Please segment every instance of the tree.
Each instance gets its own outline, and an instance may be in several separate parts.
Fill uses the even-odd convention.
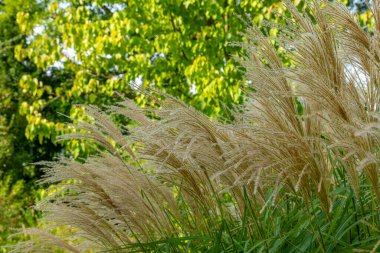
[[[30,140],[25,136],[25,132],[28,122],[24,115],[21,115],[19,111],[20,106],[27,97],[21,96],[22,92],[19,87],[19,81],[23,75],[26,75],[43,80],[49,83],[57,82],[55,79],[60,77],[56,74],[48,77],[44,71],[38,69],[31,60],[25,59],[21,62],[16,59],[14,53],[15,46],[20,44],[27,46],[28,39],[21,31],[16,21],[17,13],[21,11],[29,11],[33,13],[33,18],[37,19],[46,7],[46,3],[42,1],[37,2],[33,0],[24,1],[12,0],[0,1],[0,225],[0,246],[9,243],[7,238],[13,227],[30,226],[35,224],[36,212],[30,208],[41,195],[43,191],[41,188],[36,186],[36,179],[39,179],[40,171],[32,163],[42,160],[51,160],[55,154],[61,150],[60,146],[53,143],[51,139],[46,139],[42,144],[36,140]],[[50,117],[46,113],[44,117]],[[18,240],[14,238],[10,240]]]
[[[228,42],[244,40],[240,33],[246,24],[237,16],[241,14],[244,20],[248,14],[253,22],[257,23],[265,19],[278,19],[273,8],[281,12],[279,1],[182,1],[154,0],[117,2],[113,1],[54,1],[50,6],[47,16],[43,20],[31,21],[29,12],[21,12],[18,16],[19,25],[26,34],[35,36],[29,45],[17,47],[16,53],[19,60],[31,59],[39,69],[49,72],[54,65],[76,74],[53,89],[50,84],[25,76],[19,84],[25,92],[36,94],[49,94],[49,99],[66,110],[70,106],[70,116],[77,119],[82,113],[72,104],[107,104],[111,102],[116,91],[128,96],[137,85],[150,86],[173,95],[214,117],[225,114],[224,106],[228,107],[235,103],[241,103],[239,85],[242,80],[242,75],[236,67],[232,56],[241,52],[240,48],[227,46]],[[42,140],[56,134],[58,127],[55,120],[47,120],[44,114],[48,100],[38,99],[21,103],[20,111],[28,117],[27,137],[31,139],[38,138]],[[144,104],[145,98],[142,96],[135,98],[139,104]],[[72,146],[76,156],[80,153],[77,146]],[[268,33],[277,33],[275,28],[268,29]],[[61,108],[56,108],[58,112],[63,112]],[[45,127],[47,132],[39,131]]]
[[[53,139],[61,133],[63,118],[52,114],[57,113],[66,114],[73,118],[83,117],[83,112],[75,104],[109,104],[115,101],[115,91],[129,98],[136,86],[152,87],[177,97],[212,117],[228,116],[228,110],[223,109],[242,102],[239,86],[243,80],[241,71],[237,68],[233,57],[243,51],[238,47],[228,46],[228,42],[240,42],[245,40],[241,33],[245,28],[246,22],[258,24],[265,20],[283,23],[285,14],[281,1],[275,0],[267,1],[229,0],[197,1],[191,0],[183,1],[175,0],[111,1],[107,0],[91,1],[76,0],[66,1],[53,0],[49,5],[43,18],[33,20],[31,11],[23,11],[18,14],[17,19],[22,31],[31,38],[28,45],[19,45],[15,51],[18,60],[30,59],[38,69],[50,73],[60,69],[68,75],[53,86],[49,82],[27,75],[20,80],[22,95],[26,97],[20,105],[20,113],[27,117],[26,137],[31,140],[38,139],[41,144],[44,139]],[[82,142],[70,142],[65,144],[67,149],[76,157],[87,154],[85,146]],[[268,34],[275,35],[278,31],[277,27],[261,26]],[[306,8],[302,0],[294,0],[295,5],[300,9]],[[135,98],[141,106],[147,101],[143,95]]]

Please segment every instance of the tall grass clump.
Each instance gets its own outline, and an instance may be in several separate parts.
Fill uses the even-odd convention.
[[[59,250],[72,252],[214,252],[376,252],[380,245],[379,181],[380,149],[380,1],[374,0],[372,6],[373,28],[366,32],[342,4],[326,1],[310,1],[304,13],[299,11],[288,1],[284,1],[290,14],[279,28],[281,32],[276,38],[270,38],[253,26],[246,30],[248,41],[240,44],[247,52],[237,60],[243,68],[250,85],[242,87],[247,101],[233,112],[233,119],[223,123],[214,121],[173,97],[153,91],[144,91],[152,106],[141,109],[128,100],[102,110],[92,106],[85,107],[93,120],[80,122],[75,126],[79,131],[60,137],[64,139],[80,138],[98,144],[98,154],[81,162],[63,158],[56,162],[45,162],[45,176],[40,182],[55,185],[51,195],[36,206],[44,212],[45,229],[26,229],[32,239],[18,245],[15,251],[36,252],[55,252]],[[123,115],[136,123],[127,129],[114,125],[110,115]],[[65,227],[63,235],[51,233],[56,227]],[[285,65],[277,52],[288,59]]]

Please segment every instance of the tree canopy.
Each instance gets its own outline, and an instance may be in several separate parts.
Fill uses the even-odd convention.
[[[29,75],[24,76],[20,81],[20,86],[26,99],[21,104],[20,113],[27,116],[28,122],[27,135],[29,139],[39,138],[41,142],[45,138],[51,138],[60,126],[53,120],[46,118],[44,112],[55,105],[60,105],[54,109],[62,113],[69,113],[71,117],[77,117],[80,112],[70,105],[81,103],[108,104],[117,91],[125,95],[130,94],[136,86],[153,87],[178,97],[209,115],[216,117],[223,112],[222,107],[241,102],[239,86],[243,76],[236,67],[232,56],[239,53],[240,48],[228,46],[228,42],[244,40],[240,32],[244,30],[245,23],[239,18],[239,14],[245,19],[247,14],[255,24],[265,19],[277,19],[276,13],[272,11],[275,6],[279,9],[280,1],[192,1],[157,1],[147,0],[122,2],[108,1],[55,1],[51,3],[43,19],[33,20],[29,12],[18,12],[17,20],[23,32],[29,36],[31,42],[25,46],[20,45],[15,48],[17,60],[31,59],[38,68],[50,73],[54,70],[61,69],[69,73],[70,77],[54,87],[49,83]],[[144,104],[144,97],[137,97],[138,103]],[[275,34],[276,29],[267,29]]]

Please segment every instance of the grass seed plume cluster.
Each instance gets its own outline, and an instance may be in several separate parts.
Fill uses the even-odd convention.
[[[289,14],[280,28],[280,34],[275,38],[268,37],[255,27],[246,29],[247,42],[235,44],[246,49],[246,55],[236,59],[243,67],[250,84],[243,88],[246,102],[233,112],[233,120],[217,123],[175,98],[154,92],[144,91],[153,107],[140,108],[128,100],[102,110],[93,106],[86,107],[87,112],[94,120],[74,125],[79,131],[60,137],[89,140],[101,146],[97,154],[84,161],[75,161],[63,158],[56,162],[45,162],[45,176],[42,182],[56,185],[56,191],[37,205],[44,214],[45,229],[26,229],[32,239],[17,245],[16,252],[54,252],[58,249],[74,252],[84,252],[91,250],[98,252],[340,252],[347,251],[375,252],[380,243],[379,189],[380,101],[380,0],[374,0],[372,4],[373,26],[364,31],[355,18],[342,4],[326,1],[309,1],[305,12],[301,12],[288,1],[284,1]],[[110,115],[121,115],[135,122],[127,130],[114,125]],[[48,231],[61,226],[67,228],[62,235],[54,235]],[[289,60],[284,65],[283,56]]]

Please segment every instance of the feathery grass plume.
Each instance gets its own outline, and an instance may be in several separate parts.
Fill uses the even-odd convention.
[[[252,80],[256,92],[250,96],[256,101],[253,106],[254,110],[253,121],[256,129],[255,137],[264,136],[263,140],[255,138],[260,144],[259,153],[268,148],[267,154],[257,155],[265,165],[257,165],[253,173],[262,174],[263,167],[270,171],[275,167],[281,177],[285,178],[290,189],[297,190],[299,185],[303,185],[304,197],[310,196],[311,191],[316,189],[326,211],[330,207],[329,188],[332,183],[332,167],[330,155],[344,163],[353,188],[357,191],[360,171],[364,170],[379,200],[378,176],[376,167],[378,163],[376,158],[377,138],[368,131],[368,125],[377,122],[377,117],[372,114],[378,112],[378,68],[379,64],[377,30],[372,38],[360,28],[346,8],[338,3],[329,3],[325,1],[313,1],[308,6],[312,16],[299,12],[289,1],[285,1],[294,20],[288,19],[288,29],[278,41],[278,46],[285,50],[292,63],[290,67],[284,67],[274,49],[275,45],[256,28],[248,28],[248,37],[251,41],[243,45],[247,52],[247,57],[239,60],[246,69],[248,79]],[[295,98],[303,101],[303,115],[298,115]],[[374,1],[374,17],[379,10],[377,1]],[[267,139],[272,131],[271,139]]]
[[[300,116],[297,109],[296,92],[293,87],[296,81],[300,84],[302,80],[297,80],[298,74],[301,68],[316,72],[315,67],[324,68],[312,65],[312,60],[306,57],[302,59],[301,52],[294,52],[298,47],[305,48],[305,53],[309,53],[315,49],[306,43],[318,36],[316,28],[307,17],[302,16],[289,2],[287,7],[295,17],[297,23],[304,27],[305,31],[299,31],[300,35],[295,37],[302,40],[287,46],[291,48],[290,54],[294,56],[293,60],[298,69],[284,68],[272,42],[267,38],[256,28],[249,28],[247,34],[250,41],[242,46],[247,50],[247,56],[239,60],[246,70],[246,77],[253,82],[254,93],[250,92],[249,96],[252,101],[248,118],[252,127],[244,128],[244,132],[251,132],[252,137],[241,140],[246,146],[241,145],[243,150],[251,150],[252,154],[247,162],[251,167],[242,171],[250,170],[246,178],[254,183],[256,189],[264,187],[268,184],[284,185],[291,191],[296,192],[300,190],[306,199],[310,198],[312,190],[316,190],[326,210],[329,209],[328,191],[331,179],[331,166],[324,145],[324,140],[320,137],[322,129],[320,120],[316,114],[320,109],[318,104],[311,104],[304,100],[304,115]],[[303,78],[312,80],[311,76],[307,74]],[[288,44],[292,38],[283,38]],[[235,152],[239,159],[240,151]],[[299,73],[299,78],[303,77],[303,73]],[[292,29],[295,25],[290,24]],[[318,55],[318,51],[314,52]]]
[[[173,97],[158,92],[140,91],[153,101],[156,107],[140,108],[128,100],[107,108],[106,112],[92,106],[85,107],[94,122],[81,122],[74,126],[81,131],[63,136],[60,139],[77,138],[92,141],[101,146],[99,153],[83,162],[63,158],[57,162],[45,162],[45,177],[41,183],[57,184],[56,191],[37,206],[45,213],[44,222],[69,227],[71,232],[66,236],[67,242],[44,231],[33,229],[26,231],[36,237],[18,246],[20,251],[40,252],[49,249],[49,245],[73,252],[82,252],[86,250],[126,252],[137,250],[145,252],[162,251],[221,252],[304,252],[308,251],[329,252],[359,248],[369,251],[379,245],[380,234],[375,228],[380,226],[378,202],[380,198],[378,175],[380,139],[379,130],[379,64],[380,1],[373,1],[374,30],[369,33],[365,32],[345,7],[339,3],[326,1],[311,1],[306,7],[307,13],[301,12],[287,0],[286,4],[290,17],[285,18],[278,38],[271,38],[255,27],[249,27],[246,32],[248,42],[240,44],[246,51],[246,55],[236,59],[245,68],[246,78],[252,82],[245,90],[246,102],[235,114],[235,120],[230,123],[215,122]],[[119,114],[135,121],[136,125],[128,127],[128,134],[124,134],[110,118],[110,114]],[[290,64],[284,64],[277,51],[289,59]]]

